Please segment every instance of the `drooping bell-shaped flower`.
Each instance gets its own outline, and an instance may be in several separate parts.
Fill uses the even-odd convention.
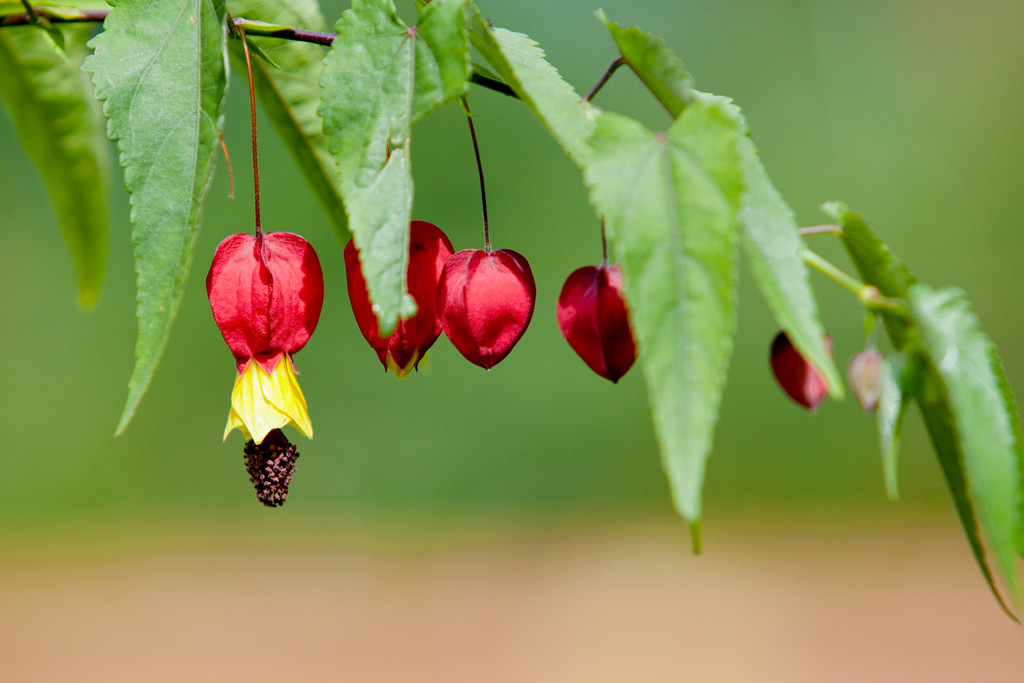
[[[813,413],[828,394],[828,386],[824,379],[814,366],[803,358],[793,345],[786,332],[780,332],[774,339],[771,347],[770,360],[772,371],[778,383],[790,398]],[[832,349],[832,340],[830,335],[825,335],[826,348],[831,355]]]
[[[448,259],[438,285],[437,306],[440,325],[449,339],[465,358],[476,365],[489,369],[506,357],[525,332],[535,310],[536,286],[529,264],[523,256],[516,252],[504,249],[490,252],[484,250],[470,249],[458,252]]]
[[[578,268],[570,274],[561,291],[556,310],[559,328],[571,347],[594,372],[615,383],[629,370],[636,358],[636,350],[623,294],[623,278],[620,265],[597,265]]]
[[[270,433],[290,424],[311,439],[312,429],[305,400],[297,381],[292,356],[304,347],[316,327],[322,307],[324,289],[322,270],[315,251],[305,239],[292,233],[231,234],[218,246],[206,282],[208,295],[215,321],[235,359],[237,372],[224,439],[236,427],[258,447]]]
[[[359,329],[385,367],[402,380],[414,369],[441,333],[436,311],[436,296],[438,284],[445,263],[454,251],[450,240],[438,227],[426,221],[411,221],[410,228],[409,259],[406,274],[406,288],[417,304],[417,313],[409,319],[399,318],[392,333],[386,337],[380,337],[378,320],[370,301],[357,250],[353,240],[349,241],[344,250],[348,292],[353,312]]]

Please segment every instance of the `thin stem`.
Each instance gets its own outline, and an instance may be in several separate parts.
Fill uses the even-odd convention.
[[[265,37],[271,37],[316,44],[329,47],[337,37],[337,33],[322,32],[276,25],[258,22],[238,17],[231,20],[235,28],[250,35]]]
[[[255,232],[257,238],[262,237],[262,232],[260,208],[260,199],[257,144],[257,126],[255,106],[255,93],[250,56],[244,28],[236,23],[235,27],[239,32],[245,58],[249,86],[251,119],[252,141],[252,151],[254,186]]]
[[[228,176],[229,187],[228,198],[233,200],[234,196],[233,173],[231,161],[223,135],[220,135],[220,146],[226,163]]]
[[[474,70],[471,74],[469,81],[473,83],[510,97],[518,99],[517,93],[508,85],[501,81],[478,73]]]
[[[486,253],[490,253],[491,249],[485,184],[484,175],[479,148],[472,116],[466,98],[462,97],[461,102],[466,115],[474,150],[479,179],[482,209],[484,233],[485,245],[484,249]]]
[[[841,236],[842,234],[842,227],[835,225],[819,225],[817,226],[813,226],[800,228],[800,234],[803,236],[822,234],[831,234]]]
[[[43,17],[52,23],[78,23],[103,22],[110,10],[65,10],[58,12],[44,6],[31,8],[31,12],[15,13],[0,15],[0,27],[26,25],[36,23],[39,17]]]
[[[34,9],[28,0],[21,0],[21,3],[29,16],[29,21],[32,23],[38,23],[39,19]]]
[[[626,63],[625,58],[621,56],[614,60],[597,83],[586,96],[582,98],[581,102],[588,102],[601,90],[618,68],[619,68]]]
[[[810,250],[804,249],[801,254],[805,263],[855,295],[862,305],[871,309],[885,309],[905,314],[907,310],[905,303],[901,300],[883,296],[877,287],[863,283],[857,280],[839,269],[831,263]]]
[[[865,349],[873,351],[877,350],[877,343],[880,329],[882,325],[882,318],[877,312],[873,316],[873,320],[870,331],[866,337]]]
[[[602,251],[603,256],[602,259],[602,265],[607,268],[609,264],[605,224],[605,220],[602,215],[601,222],[601,229]]]
[[[35,18],[28,12],[0,14],[0,27],[34,24],[41,17],[52,23],[99,23],[104,21],[110,10],[73,10],[63,7],[59,12],[44,6],[31,7]],[[270,24],[236,17],[231,19],[234,28],[243,28],[248,34],[314,44],[329,47],[337,37],[336,33],[314,31]],[[471,74],[470,81],[477,85],[511,97],[519,98],[513,89],[501,81],[475,72]]]

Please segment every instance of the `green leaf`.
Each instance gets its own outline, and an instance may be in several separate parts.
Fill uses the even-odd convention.
[[[409,223],[411,218],[413,187],[408,149],[412,123],[441,105],[467,93],[470,68],[462,0],[433,0],[422,12],[418,26],[409,28],[399,19],[390,0],[355,0],[352,9],[345,12],[335,28],[339,35],[326,58],[321,80],[322,100],[319,111],[335,157],[349,217],[349,226],[359,250],[362,271],[384,335],[392,329],[400,314],[409,315],[415,307],[405,290]]]
[[[738,143],[745,185],[740,220],[743,247],[747,262],[765,300],[781,328],[785,331],[802,356],[815,366],[826,380],[831,395],[838,400],[843,394],[840,375],[825,345],[825,334],[820,321],[807,269],[801,255],[803,246],[799,236],[799,229],[793,212],[771,182],[749,137],[743,136]]]
[[[544,52],[527,35],[490,27],[474,4],[469,9],[469,37],[473,46],[484,58],[494,71],[539,118],[562,148],[581,169],[586,165],[590,150],[587,141],[594,129],[593,108],[580,102],[580,96],[545,59]]]
[[[246,45],[250,53],[250,62],[254,56],[259,61],[263,62],[269,67],[273,69],[279,68],[280,64],[269,55],[262,47],[247,36]],[[244,51],[242,50],[241,43],[237,43],[238,47],[231,50],[231,57],[237,60],[237,55],[241,54],[240,64],[236,65],[242,67],[240,71],[247,74],[244,64]],[[254,82],[257,79],[254,73]]]
[[[1018,612],[1024,607],[1024,592],[1017,562],[1021,529],[1021,487],[1024,458],[1019,417],[994,345],[981,329],[980,323],[962,291],[950,288],[935,290],[917,283],[908,290],[908,300],[928,362],[951,409],[953,431],[961,458],[960,465],[967,495],[987,551]]]
[[[991,591],[1007,613],[1013,616],[997,588],[985,554],[972,503],[969,496],[961,464],[963,459],[950,406],[947,398],[937,387],[939,382],[931,368],[926,378],[926,389],[917,398],[923,419],[951,492],[957,513],[979,567]]]
[[[679,58],[667,47],[662,39],[634,27],[624,29],[609,20],[603,11],[599,10],[596,15],[609,30],[625,62],[675,119],[694,98],[692,79]]]
[[[88,10],[96,11],[101,10],[109,10],[111,5],[105,0],[65,0],[67,1],[45,2],[34,2],[33,4],[38,13],[47,13],[59,15],[66,15],[73,14],[79,11]]]
[[[861,215],[851,212],[846,205],[839,202],[828,202],[821,208],[841,229],[841,239],[853,263],[865,283],[875,286],[884,296],[899,299],[906,299],[908,288],[917,281],[903,263],[869,228]],[[913,342],[908,338],[909,330],[906,319],[897,313],[882,310],[883,321],[895,347],[901,350]]]
[[[329,141],[323,130],[323,122],[317,111],[321,95],[319,81],[323,66],[324,48],[313,44],[269,38],[249,37],[250,44],[259,46],[278,68],[262,61],[253,61],[253,75],[256,92],[260,102],[288,150],[292,155],[328,216],[340,242],[346,242],[349,236],[343,202],[334,161],[329,148]],[[316,0],[230,0],[229,5],[233,16],[283,25],[293,25],[324,32],[327,28]],[[245,66],[240,41],[230,41],[233,68],[245,74]]]
[[[911,379],[903,391],[916,398],[929,435],[950,489],[957,513],[979,567],[990,588],[1003,607],[1012,616],[997,587],[987,558],[974,500],[971,496],[964,467],[967,457],[963,450],[952,405],[935,364],[931,362],[915,381],[915,372],[905,376]],[[871,230],[861,216],[852,212],[842,203],[832,201],[822,208],[839,225],[844,246],[865,283],[877,287],[884,296],[906,300],[916,280],[903,263]],[[892,311],[884,311],[883,318],[890,338],[896,348],[908,354],[922,353],[919,331],[909,318]]]
[[[68,0],[64,1],[49,2],[43,1],[31,3],[37,15],[42,18],[65,17],[78,15],[82,11],[110,10],[106,0]],[[20,14],[25,13],[24,3],[20,0],[0,0],[0,14]]]
[[[66,46],[63,31],[52,24],[46,16],[37,16],[36,26],[44,32],[48,38],[56,52],[62,57],[66,56],[65,51]]]
[[[91,42],[96,52],[83,67],[92,72],[97,97],[103,100],[110,138],[118,141],[126,188],[130,195],[137,278],[137,302],[138,336],[128,398],[116,433],[125,430],[150,382],[165,345],[183,295],[199,225],[201,207],[212,176],[215,149],[219,140],[226,81],[226,31],[224,2],[217,0],[167,0],[157,3],[134,0],[121,0],[111,11],[104,24],[105,31]]]
[[[645,376],[654,425],[678,511],[690,522],[695,546],[699,551],[702,483],[724,385],[735,330],[737,250],[736,217],[742,191],[740,161],[737,150],[738,122],[724,105],[713,101],[693,103],[666,133],[654,134],[632,119],[609,113],[600,115],[592,140],[593,156],[584,174],[593,204],[605,218],[615,258],[622,265],[632,325],[639,344],[639,361]]]
[[[87,52],[86,42],[91,34],[87,26],[68,27],[65,58],[57,54],[44,34],[32,27],[11,27],[0,30],[0,95],[7,104],[16,131],[29,156],[39,169],[50,193],[64,237],[70,250],[77,274],[79,304],[87,308],[94,304],[101,290],[107,254],[107,197],[109,184],[107,144],[103,135],[103,120],[93,94],[89,77],[79,69]]]
[[[753,275],[773,315],[801,354],[818,369],[825,378],[831,395],[838,399],[843,397],[842,381],[824,341],[825,337],[809,281],[808,270],[801,256],[802,245],[795,216],[769,179],[752,141],[744,135],[738,145],[742,165],[744,190],[740,221],[743,249]],[[728,100],[694,90],[692,80],[679,59],[660,39],[637,28],[624,29],[609,20],[602,10],[596,14],[609,30],[624,60],[673,117],[678,117],[689,103],[695,100],[717,100],[739,120],[741,129],[746,131],[747,125],[739,109]]]
[[[919,391],[922,379],[920,376],[923,371],[915,358],[908,362],[907,357],[901,354],[885,357],[880,370],[880,394],[875,413],[876,423],[878,431],[884,481],[888,497],[894,501],[899,499],[897,466],[900,438],[905,413],[912,399]]]

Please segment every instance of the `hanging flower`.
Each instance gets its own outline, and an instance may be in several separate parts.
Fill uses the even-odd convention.
[[[359,329],[376,353],[384,367],[403,380],[416,367],[442,332],[436,313],[436,295],[438,282],[444,265],[454,251],[450,239],[436,226],[426,221],[412,221],[410,225],[409,258],[406,274],[406,285],[409,295],[416,301],[417,313],[409,318],[400,317],[389,337],[380,337],[377,318],[370,301],[357,250],[353,240],[349,241],[344,250],[348,291],[353,312]]]
[[[770,362],[772,371],[779,385],[791,399],[813,413],[828,395],[828,386],[823,376],[814,366],[800,355],[785,332],[779,332],[773,340],[770,353]],[[826,350],[832,355],[833,345],[831,336],[826,333],[825,340]]]
[[[209,300],[215,321],[235,359],[237,372],[224,438],[237,427],[247,439],[246,460],[250,476],[263,503],[275,507],[283,502],[298,453],[279,430],[290,424],[310,439],[313,433],[305,399],[297,381],[292,356],[303,348],[316,327],[322,307],[324,287],[321,267],[313,247],[300,236],[284,232],[230,235],[218,246],[206,281]]]
[[[636,351],[623,292],[623,275],[620,265],[596,265],[578,268],[569,275],[563,287],[557,303],[556,312],[559,328],[571,347],[595,373],[615,383],[630,369],[636,358]]]
[[[488,370],[505,358],[525,333],[535,309],[536,287],[530,266],[524,257],[516,251],[504,249],[494,251],[467,249],[456,253],[447,260],[437,287],[437,309],[440,326],[454,346],[469,361]]]

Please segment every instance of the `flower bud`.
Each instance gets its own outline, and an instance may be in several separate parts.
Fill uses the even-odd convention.
[[[877,404],[881,391],[881,381],[880,374],[883,357],[879,351],[872,349],[867,349],[856,354],[852,359],[848,368],[848,379],[860,404],[865,411],[872,412]]]
[[[773,373],[780,386],[790,398],[813,413],[824,399],[829,391],[824,379],[814,367],[802,357],[792,344],[786,332],[780,332],[775,338],[771,347],[770,360]],[[826,334],[825,342],[828,353],[832,353],[832,337]]]
[[[437,320],[436,303],[438,281],[446,261],[454,251],[450,240],[439,228],[425,221],[412,221],[410,225],[409,259],[406,274],[406,288],[417,304],[417,313],[409,319],[399,318],[392,333],[386,338],[380,336],[377,316],[372,307],[354,241],[350,240],[344,250],[348,292],[353,312],[359,329],[376,353],[382,364],[400,378],[405,378],[410,370],[418,366],[419,362],[441,333],[441,328]]]
[[[483,250],[462,250],[448,259],[438,285],[437,306],[440,325],[452,343],[467,360],[488,370],[506,357],[525,332],[534,311],[536,292],[535,282],[529,264],[523,256],[514,251],[501,249],[489,253]]]
[[[561,291],[556,310],[559,328],[571,347],[594,372],[616,383],[635,362],[636,352],[625,303],[622,295],[623,281],[621,266],[584,266],[572,272],[567,279]]]
[[[206,281],[208,296],[215,321],[235,359],[237,372],[224,439],[236,427],[257,446],[273,431],[290,423],[311,439],[312,429],[305,401],[295,375],[291,356],[302,349],[312,335],[320,316],[324,292],[322,271],[316,253],[306,240],[296,234],[277,232],[257,235],[241,234],[230,235],[218,246]]]

